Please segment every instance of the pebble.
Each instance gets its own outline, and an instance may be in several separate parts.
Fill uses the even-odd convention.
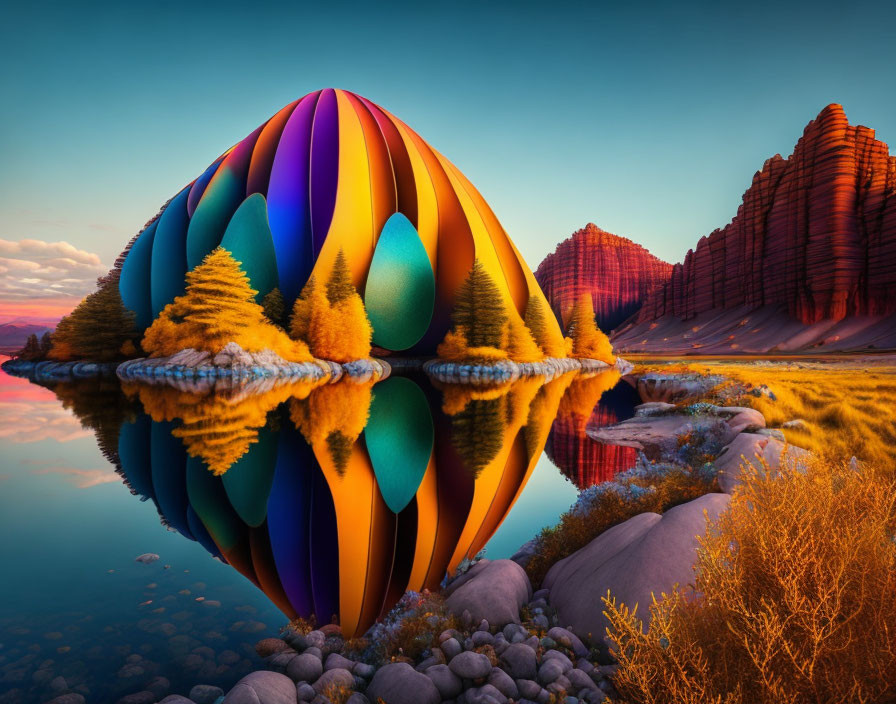
[[[224,691],[220,688],[215,686],[199,684],[190,689],[189,698],[197,704],[213,704],[220,697],[224,695]]]
[[[490,673],[492,668],[490,661],[485,655],[471,651],[466,651],[456,656],[450,660],[449,665],[450,669],[460,678],[474,680],[487,677]]]
[[[354,677],[350,671],[342,668],[336,668],[325,671],[312,686],[319,695],[331,686],[338,687],[353,688],[355,683]]]
[[[537,681],[543,685],[547,685],[553,682],[564,673],[563,664],[557,660],[553,659],[544,660],[538,670]]]
[[[306,652],[291,659],[286,668],[286,675],[295,682],[315,682],[320,678],[323,672],[323,665],[319,657]]]
[[[432,666],[426,669],[425,674],[432,680],[443,700],[455,699],[460,694],[463,689],[463,684],[461,678],[456,675],[447,665],[441,664]]]

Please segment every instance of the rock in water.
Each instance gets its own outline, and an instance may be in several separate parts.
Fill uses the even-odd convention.
[[[144,564],[149,564],[158,560],[159,560],[159,555],[154,553],[145,553],[136,557],[134,561],[140,562]]]
[[[697,536],[706,533],[705,510],[710,520],[714,520],[728,504],[729,496],[725,494],[709,494],[671,509],[664,514],[642,513],[610,529],[593,540],[588,545],[555,564],[548,572],[543,587],[550,589],[550,604],[556,609],[559,620],[583,640],[595,642],[602,638],[607,625],[601,600],[609,590],[616,599],[631,608],[639,605],[638,616],[648,625],[651,594],[669,593],[675,584],[686,585],[693,582],[692,567],[696,558]]]

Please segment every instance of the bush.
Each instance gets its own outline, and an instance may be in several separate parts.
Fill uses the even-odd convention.
[[[217,354],[228,342],[234,342],[249,353],[269,349],[288,361],[299,362],[311,361],[311,356],[305,344],[291,339],[280,329],[268,321],[261,306],[255,302],[256,291],[251,288],[248,278],[238,263],[225,248],[218,247],[205,257],[202,263],[187,273],[186,292],[164,308],[145,334],[142,347],[154,356],[170,356],[185,348],[191,348]]]
[[[610,597],[605,600],[609,622],[608,634],[620,665],[614,682],[624,701],[648,704],[722,702],[892,702],[896,696],[896,479],[879,468],[864,465],[857,472],[846,462],[814,458],[804,473],[788,465],[773,476],[766,466],[745,468],[743,483],[724,512],[702,540],[695,569],[695,596],[679,588],[652,604],[650,629],[645,634],[636,615]]]

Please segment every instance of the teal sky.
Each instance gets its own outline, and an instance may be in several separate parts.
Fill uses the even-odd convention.
[[[483,193],[533,269],[555,244],[588,221],[641,243],[668,261],[679,261],[696,240],[730,221],[755,171],[776,151],[788,155],[807,122],[831,101],[843,103],[850,121],[874,127],[883,141],[896,142],[896,4],[882,3],[628,3],[447,3],[434,10],[417,3],[282,2],[18,3],[5,9],[0,31],[0,122],[0,239],[66,240],[110,263],[122,246],[165,201],[223,151],[288,102],[321,86],[355,90],[395,113],[456,164]]]

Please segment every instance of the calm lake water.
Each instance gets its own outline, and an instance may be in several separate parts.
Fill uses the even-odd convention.
[[[43,702],[69,690],[84,694],[88,702],[106,702],[139,690],[186,694],[197,682],[227,688],[260,663],[253,646],[261,638],[276,634],[290,616],[315,613],[322,622],[337,614],[346,634],[361,633],[407,589],[434,588],[462,560],[484,549],[491,559],[509,556],[574,503],[578,490],[627,468],[634,461],[632,450],[598,445],[585,436],[587,423],[606,424],[631,416],[638,394],[614,372],[551,381],[528,380],[491,390],[433,386],[423,377],[393,377],[374,386],[343,381],[312,390],[301,383],[252,394],[245,391],[199,396],[163,386],[122,387],[113,379],[60,383],[48,388],[0,373],[0,561],[0,702]],[[145,563],[134,560],[145,552],[159,557]]]

